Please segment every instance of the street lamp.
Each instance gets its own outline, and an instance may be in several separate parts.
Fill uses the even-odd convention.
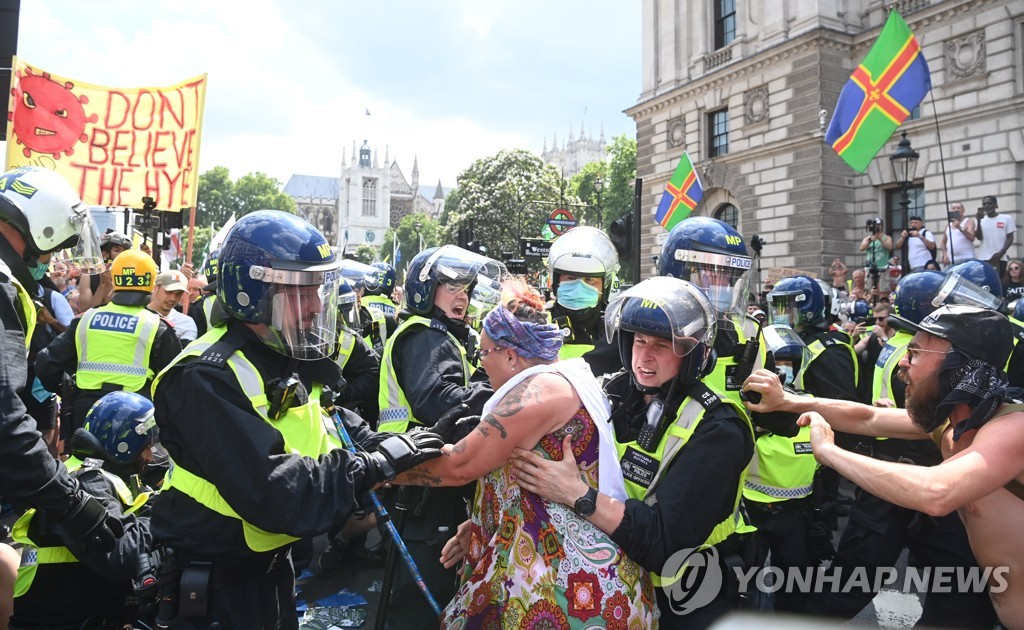
[[[415,227],[417,232],[418,240],[418,247],[417,254],[423,250],[423,246],[422,241],[423,241],[422,234],[422,222],[416,222]]]
[[[889,156],[893,174],[894,182],[899,186],[901,194],[900,211],[902,218],[902,227],[900,231],[908,229],[909,202],[908,190],[914,180],[919,154],[913,150],[905,130],[896,150]],[[907,259],[908,245],[907,239],[903,239],[903,245],[901,249],[901,260],[904,270],[909,270],[909,263]]]
[[[597,196],[598,229],[603,229],[602,211],[601,202],[601,194],[604,187],[603,179],[599,178],[594,181],[593,186]]]

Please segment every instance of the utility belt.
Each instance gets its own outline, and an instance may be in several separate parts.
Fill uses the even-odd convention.
[[[856,443],[854,451],[860,454],[882,461],[914,465],[933,466],[941,462],[941,456],[932,442],[918,441],[910,441],[898,439],[890,439],[886,440],[861,440]]]
[[[193,628],[188,619],[201,619],[207,616],[208,606],[212,592],[263,576],[268,576],[289,563],[290,545],[271,553],[262,554],[251,558],[207,560],[176,554],[172,549],[165,549],[163,562],[157,578],[158,598],[158,607],[155,627],[164,630],[185,630]]]
[[[812,500],[813,494],[804,497],[789,499],[782,501],[766,503],[757,501],[745,500],[744,503],[748,512],[756,513],[760,515],[768,516],[787,511],[800,510],[806,510],[813,507]]]

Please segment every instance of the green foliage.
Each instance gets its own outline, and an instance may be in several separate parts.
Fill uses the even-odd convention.
[[[523,150],[503,150],[496,155],[478,160],[457,177],[457,186],[445,201],[445,215],[442,222],[448,242],[457,242],[459,230],[471,227],[473,240],[481,241],[491,257],[500,257],[501,252],[514,252],[517,257],[520,250],[519,241],[520,237],[539,237],[548,217],[560,202],[568,204],[579,203],[575,196],[566,196],[561,190],[562,180],[554,166],[544,164],[538,156]]]
[[[273,209],[296,213],[296,207],[293,199],[281,191],[281,185],[277,180],[259,172],[245,175],[233,182],[226,167],[218,166],[200,175],[197,199],[197,225],[213,225],[216,229],[223,225],[234,212],[237,218],[256,210]]]
[[[351,257],[358,261],[366,264],[370,264],[378,260],[378,249],[371,245],[363,243],[356,248],[355,252],[350,254]]]
[[[623,134],[614,138],[609,149],[608,175],[605,179],[602,195],[602,204],[605,226],[609,225],[611,221],[631,213],[633,205],[634,183],[636,175],[636,140]]]
[[[412,213],[402,217],[397,230],[399,257],[399,261],[396,266],[393,255],[396,230],[390,227],[383,238],[380,250],[380,260],[385,260],[395,266],[399,280],[404,282],[404,270],[414,257],[420,250],[421,237],[423,249],[447,243],[451,243],[455,241],[445,239],[445,234],[438,222],[424,213]]]
[[[208,226],[199,226],[198,219],[194,232],[194,241],[192,253],[192,263],[198,269],[202,262],[207,251],[207,248],[215,232],[214,229]],[[189,236],[187,228],[182,230],[182,250],[183,254],[187,254]]]
[[[608,222],[604,217],[605,190],[599,196],[596,190],[595,183],[599,179],[607,186],[609,168],[607,162],[595,161],[585,164],[581,171],[570,179],[568,189],[572,195],[578,197],[586,207],[574,209],[574,214],[581,225],[588,225],[606,229]]]

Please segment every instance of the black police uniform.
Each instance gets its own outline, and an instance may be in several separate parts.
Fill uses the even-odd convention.
[[[593,345],[593,349],[581,355],[590,367],[594,375],[599,377],[606,374],[614,374],[623,369],[618,349],[617,337],[610,344],[606,340],[603,316],[603,309],[596,307],[581,312],[566,309],[556,301],[548,305],[551,321],[570,333],[563,340],[563,345]]]
[[[697,548],[704,544],[715,527],[733,515],[739,480],[754,454],[754,444],[750,429],[729,404],[720,404],[707,411],[682,450],[663,473],[657,489],[657,501],[653,506],[636,499],[626,499],[624,518],[611,536],[627,555],[649,571],[661,572],[669,558],[680,550]],[[621,372],[606,383],[605,390],[612,404],[612,419],[617,442],[621,444],[635,440],[647,419],[647,405],[632,383],[629,372]],[[724,585],[717,597],[710,603],[686,615],[674,615],[664,588],[655,588],[662,628],[704,628],[737,605]],[[686,392],[676,392],[664,407],[663,413],[675,416]],[[738,552],[736,541],[732,537],[717,546],[720,558]]]
[[[314,381],[335,388],[340,371],[332,360],[290,361],[267,346],[242,323],[232,320],[220,341],[222,350],[201,358],[183,360],[164,374],[153,395],[161,441],[175,464],[213,484],[227,503],[247,522],[267,532],[277,532],[297,538],[314,537],[343,522],[356,510],[367,505],[359,497],[377,482],[361,460],[342,448],[334,450],[315,459],[285,453],[284,436],[256,414],[229,366],[214,355],[226,357],[239,348],[258,371],[266,385],[297,375],[308,393]],[[294,574],[287,546],[259,554],[248,547],[239,521],[213,511],[171,486],[156,499],[151,514],[154,539],[173,549],[181,567],[190,561],[211,561],[207,617],[189,620],[195,627],[248,628],[296,628],[294,604]]]
[[[379,412],[379,402],[378,398],[380,359],[376,352],[361,338],[356,337],[351,352],[341,371],[345,384],[338,393],[335,402],[355,411],[372,427],[376,428]]]
[[[76,342],[76,332],[81,318],[76,317],[68,328],[37,355],[35,366],[37,374],[44,387],[51,391],[60,391],[64,374],[73,375],[77,369],[78,357]],[[155,374],[168,365],[182,350],[181,343],[170,324],[161,316],[159,327],[149,359],[149,366]],[[114,389],[87,390],[76,388],[73,401],[73,424],[69,427],[62,427],[61,434],[69,436],[75,429],[83,426],[87,412],[97,400]],[[111,300],[113,304],[135,306],[134,296],[130,297],[115,292]],[[149,383],[136,393],[150,398]]]
[[[482,369],[476,371],[468,386],[464,386],[463,363],[459,349],[453,345],[446,332],[430,326],[417,328],[396,338],[392,353],[392,361],[397,379],[413,411],[413,416],[427,427],[433,426],[443,415],[461,403],[469,407],[467,415],[479,415],[493,391]],[[424,489],[412,503],[404,521],[402,535],[433,596],[442,606],[453,598],[456,591],[457,573],[455,569],[444,569],[439,560],[442,547],[467,517],[466,501],[471,498],[473,483],[466,486]],[[386,627],[401,630],[438,627],[438,620],[408,573],[400,569],[395,576]],[[435,308],[431,317],[445,326],[448,332],[466,347],[471,332],[464,322],[450,319]]]
[[[139,560],[144,554],[148,557],[153,548],[148,517],[124,513],[124,507],[113,486],[97,468],[83,466],[74,475],[83,491],[99,500],[111,515],[120,520],[124,531],[115,548],[104,556],[83,561],[39,565],[31,586],[26,594],[16,598],[10,628],[112,628],[137,621],[138,606],[131,581],[139,576],[141,566]],[[64,544],[53,530],[53,524],[38,512],[32,519],[28,532],[29,538],[41,548],[59,546]]]

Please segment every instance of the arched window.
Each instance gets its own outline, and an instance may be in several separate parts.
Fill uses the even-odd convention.
[[[721,206],[715,210],[713,217],[730,225],[738,230],[739,213],[737,208],[733,205],[728,203]]]

